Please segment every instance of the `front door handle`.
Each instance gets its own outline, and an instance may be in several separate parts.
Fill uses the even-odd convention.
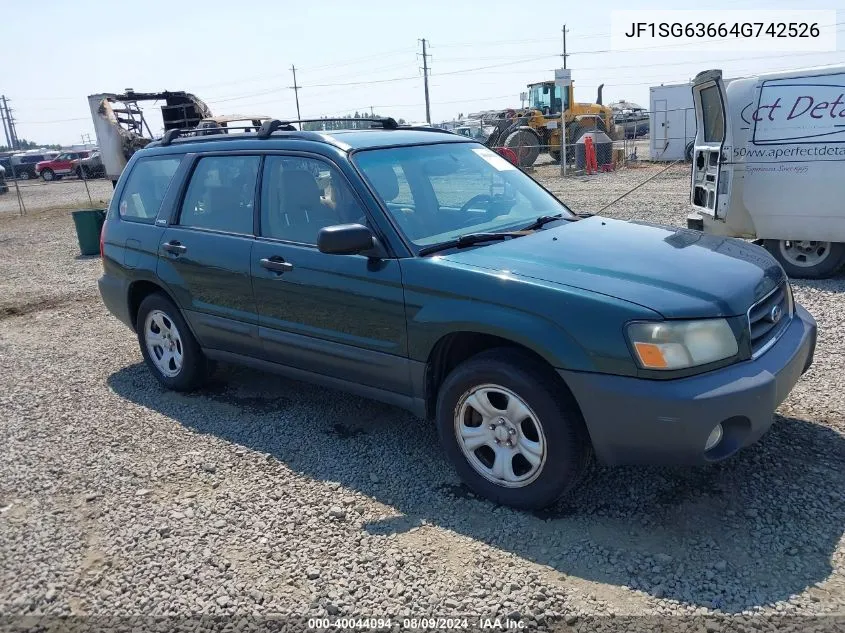
[[[269,258],[262,258],[260,261],[261,266],[276,273],[281,274],[293,270],[293,265],[282,258],[277,256]]]
[[[183,254],[188,248],[177,241],[172,241],[162,245],[163,250],[173,254],[178,255]]]

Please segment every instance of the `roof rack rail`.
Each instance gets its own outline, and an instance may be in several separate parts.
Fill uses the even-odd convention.
[[[373,127],[379,127],[383,129],[398,129],[401,127],[393,117],[352,118],[330,117],[328,118],[288,119],[283,121],[276,119],[264,121],[258,133],[258,138],[267,138],[274,132],[278,130],[291,131],[299,131],[291,125],[298,122],[301,128],[301,123],[320,123],[332,121],[347,122],[368,122],[380,125]]]
[[[161,140],[160,143],[161,146],[168,146],[180,135],[183,130],[181,129],[171,129],[166,131]]]

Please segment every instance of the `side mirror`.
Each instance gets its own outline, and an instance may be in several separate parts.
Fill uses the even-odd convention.
[[[318,233],[317,242],[318,249],[323,253],[344,255],[359,254],[371,255],[365,251],[373,251],[376,247],[380,246],[372,231],[366,226],[359,224],[341,224],[322,228]],[[374,252],[372,256],[378,256]]]

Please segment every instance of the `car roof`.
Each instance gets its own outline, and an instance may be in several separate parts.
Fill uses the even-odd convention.
[[[257,133],[247,132],[235,135],[213,134],[196,137],[179,137],[164,145],[159,139],[148,144],[144,151],[161,147],[178,147],[182,149],[192,149],[196,145],[203,145],[203,150],[210,151],[253,149],[257,146],[273,150],[283,149],[291,141],[307,141],[326,144],[345,151],[351,151],[387,147],[419,145],[451,142],[462,143],[472,142],[467,137],[435,128],[409,128],[387,129],[373,129],[322,131],[277,131],[266,138],[260,138]]]

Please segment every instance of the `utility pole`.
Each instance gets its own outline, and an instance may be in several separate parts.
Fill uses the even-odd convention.
[[[565,23],[562,29],[562,36],[563,52],[562,50],[563,68],[566,69],[567,67],[567,60],[568,54],[567,56],[566,39],[566,34],[568,30]]]
[[[19,149],[19,141],[18,141],[14,124],[14,119],[11,111],[8,106],[8,102],[4,94],[2,97],[3,107],[5,113],[4,124],[4,130],[8,127],[7,135],[11,149]]]
[[[5,135],[7,148],[13,148],[9,132],[7,125],[5,109],[0,104],[0,119],[2,119],[3,130]],[[2,96],[0,99],[5,101],[5,96]]]
[[[294,90],[295,94],[296,105],[297,111],[297,120],[301,119],[299,102],[298,97],[298,89],[302,86],[298,86],[297,83],[295,70],[295,66],[292,65],[293,80],[294,84],[291,88]]]
[[[424,74],[424,88],[425,94],[426,116],[426,122],[431,125],[429,89],[428,80],[429,69],[427,60],[429,56],[427,53],[426,44],[426,38],[421,40],[422,44],[423,70]]]
[[[373,106],[370,106],[371,113],[371,117],[375,118],[374,117],[374,110]]]

